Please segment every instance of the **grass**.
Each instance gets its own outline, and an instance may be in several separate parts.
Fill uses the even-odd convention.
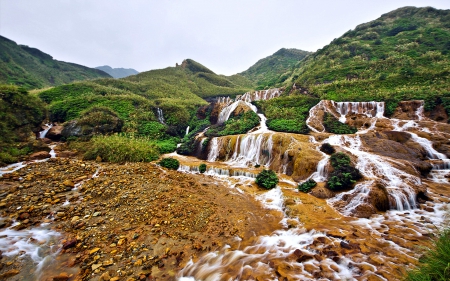
[[[100,157],[102,161],[113,162],[150,162],[158,159],[160,152],[157,145],[152,141],[146,138],[138,138],[130,136],[114,134],[116,135],[107,136],[99,135],[93,137],[88,145],[89,146],[84,155],[84,159],[89,160],[94,160]]]
[[[413,270],[408,272],[405,281],[439,281],[450,280],[450,229],[448,228],[439,234],[438,238],[434,242],[433,247],[425,254],[424,258],[420,260],[420,264],[417,268]]]

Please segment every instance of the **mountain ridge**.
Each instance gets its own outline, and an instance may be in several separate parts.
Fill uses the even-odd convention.
[[[140,73],[136,70],[131,68],[113,68],[107,65],[103,65],[105,66],[99,66],[94,68],[97,69],[104,71],[114,78],[123,78]]]

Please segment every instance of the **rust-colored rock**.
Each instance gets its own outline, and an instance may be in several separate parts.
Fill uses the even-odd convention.
[[[46,151],[38,151],[40,152],[36,152],[30,155],[29,158],[31,160],[38,160],[43,159],[50,158],[50,153]]]
[[[55,126],[54,126],[47,132],[46,137],[54,141],[59,141],[61,139],[62,135],[62,131],[64,128],[63,126],[57,125]]]

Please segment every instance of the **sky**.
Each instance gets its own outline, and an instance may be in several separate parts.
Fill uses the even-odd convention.
[[[0,35],[12,40],[19,44],[37,48],[58,60],[71,62],[91,67],[106,65],[113,67],[134,68],[140,72],[172,66],[188,58],[193,59],[219,74],[232,75],[246,70],[260,59],[269,56],[281,48],[294,48],[309,51],[316,51],[359,24],[374,20],[383,14],[404,6],[413,6],[420,7],[431,6],[440,9],[450,9],[450,0],[379,0],[375,1],[361,0],[219,0],[56,0],[0,0]]]

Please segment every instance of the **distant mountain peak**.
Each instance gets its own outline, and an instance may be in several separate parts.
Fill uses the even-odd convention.
[[[139,73],[137,70],[130,68],[113,68],[107,65],[103,65],[105,66],[101,66],[95,67],[95,68],[103,71],[115,78],[122,78],[127,77],[133,75],[135,75]]]

